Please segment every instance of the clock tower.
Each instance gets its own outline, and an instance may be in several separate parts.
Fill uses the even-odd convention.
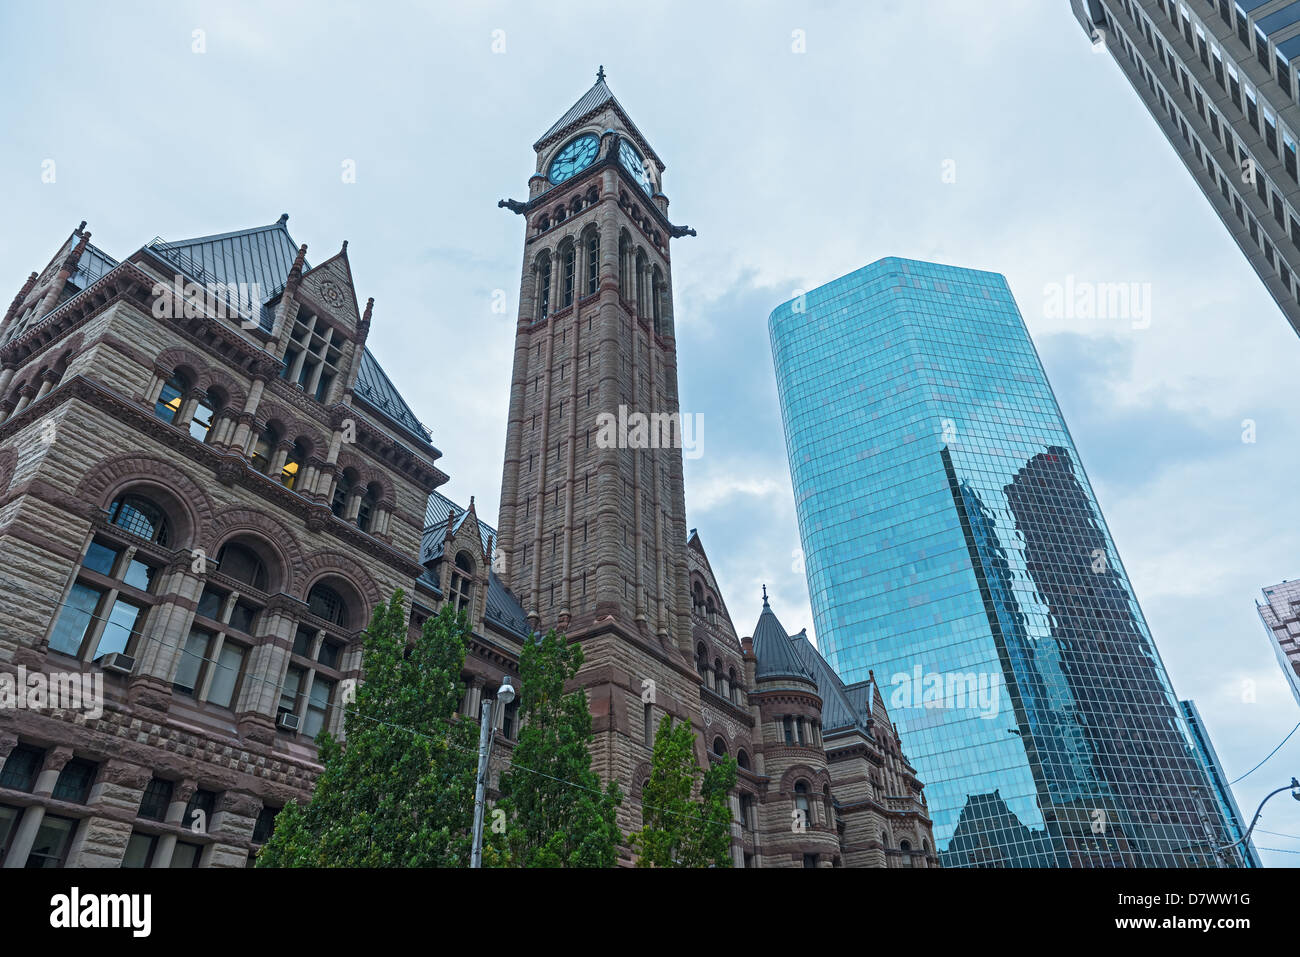
[[[594,720],[593,768],[604,778],[618,780],[626,797],[619,821],[625,832],[640,825],[639,794],[648,772],[655,727],[665,712],[701,730],[699,676],[693,664],[679,404],[669,241],[695,231],[671,224],[661,181],[665,166],[609,89],[602,67],[593,86],[534,144],[537,162],[526,201],[502,200],[499,205],[524,216],[526,229],[499,521],[498,573],[519,598],[535,631],[555,628],[582,644],[586,660],[578,681],[586,688]]]

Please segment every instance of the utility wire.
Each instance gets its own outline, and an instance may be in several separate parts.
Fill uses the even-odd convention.
[[[1229,783],[1229,787],[1233,786],[1257,770],[1277,753],[1280,749],[1300,727],[1300,722],[1298,722],[1281,742],[1262,760],[1256,765],[1244,774]]]

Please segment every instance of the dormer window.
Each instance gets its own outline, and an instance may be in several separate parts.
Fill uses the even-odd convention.
[[[456,555],[450,583],[450,598],[453,608],[457,611],[468,611],[472,598],[474,563],[467,552],[462,551]]]
[[[307,310],[300,309],[295,319],[282,364],[281,378],[295,384],[318,401],[325,402],[329,399],[331,386],[337,375],[345,339],[341,333]]]

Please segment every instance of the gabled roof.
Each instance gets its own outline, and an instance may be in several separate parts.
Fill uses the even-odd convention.
[[[552,140],[575,128],[608,105],[612,105],[617,111],[626,125],[628,130],[662,167],[662,162],[606,84],[603,67],[601,67],[594,85],[554,124],[544,133],[534,145],[534,150],[539,150]]]
[[[755,679],[760,680],[784,677],[816,682],[813,675],[796,654],[791,639],[771,609],[764,589],[763,608],[752,635],[753,649],[756,659]]]
[[[443,556],[449,516],[454,533],[466,519],[470,512],[436,491],[429,496],[426,508],[425,525],[421,547],[420,562],[428,566]],[[520,602],[494,571],[489,570],[489,586],[484,618],[521,639],[527,639],[531,633],[527,616]],[[479,518],[478,523],[483,549],[486,554],[490,542],[495,542],[496,531]],[[426,570],[422,580],[436,590],[440,590],[430,571]]]
[[[287,230],[288,214],[283,214],[277,222],[270,225],[177,241],[154,240],[145,247],[194,281],[204,284],[211,283],[256,285],[261,297],[260,326],[268,332],[274,329],[274,303],[284,288],[299,248]],[[429,444],[432,438],[367,348],[363,352],[353,396],[378,412],[388,417],[421,442]],[[313,268],[304,259],[304,274]]]

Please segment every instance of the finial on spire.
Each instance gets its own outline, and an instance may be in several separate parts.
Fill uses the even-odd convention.
[[[768,607],[768,597],[765,583],[762,587],[763,600],[764,607]]]
[[[344,239],[342,243],[342,247],[341,252],[346,253],[348,246],[348,240]]]
[[[597,77],[597,82],[603,82],[606,76],[605,71],[603,65],[600,65],[598,70]]]
[[[84,230],[88,221],[82,220],[77,228],[76,232],[80,233]]]
[[[281,225],[286,224],[289,218],[289,214],[287,213],[282,213],[277,222],[277,223]]]

